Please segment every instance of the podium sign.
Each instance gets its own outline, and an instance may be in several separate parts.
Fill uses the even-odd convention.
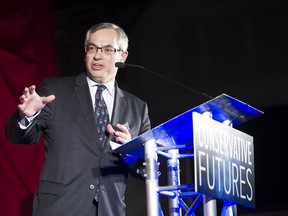
[[[255,190],[254,167],[254,154],[253,137],[237,130],[231,127],[195,112],[193,112],[192,115],[193,122],[194,152],[195,191],[200,193],[207,194],[213,197],[233,202],[242,205],[255,208]]]

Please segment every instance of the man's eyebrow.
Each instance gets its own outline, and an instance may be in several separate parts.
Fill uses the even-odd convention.
[[[100,48],[114,48],[112,45],[108,44],[109,45],[105,45]],[[89,45],[99,47],[97,45],[91,42],[87,43],[87,45]]]

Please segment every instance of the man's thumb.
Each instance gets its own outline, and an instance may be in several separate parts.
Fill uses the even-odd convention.
[[[52,102],[55,98],[55,95],[50,95],[46,97],[42,97],[42,102],[44,103],[48,103]]]

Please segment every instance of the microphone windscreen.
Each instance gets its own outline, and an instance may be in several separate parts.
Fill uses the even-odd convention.
[[[125,68],[126,67],[125,63],[121,62],[116,62],[115,65],[115,67],[120,68]]]

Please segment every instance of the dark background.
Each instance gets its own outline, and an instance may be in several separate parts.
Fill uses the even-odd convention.
[[[94,0],[54,0],[54,24],[58,74],[62,76],[78,74],[84,70],[84,53],[83,44],[86,30],[92,25],[102,21],[113,22],[123,27],[129,37],[129,56],[126,63],[137,64],[183,84],[200,92],[204,92],[214,97],[225,93],[250,105],[264,112],[263,115],[241,125],[236,128],[254,137],[256,184],[256,209],[238,208],[239,213],[254,214],[259,213],[288,215],[286,152],[287,139],[286,130],[288,98],[286,94],[288,89],[287,60],[287,8],[287,0],[209,0],[188,1],[184,0],[172,1],[168,0],[134,1],[123,0],[115,2]],[[120,86],[147,101],[149,106],[151,122],[154,127],[208,100],[207,98],[141,70],[133,68],[119,69],[117,77]],[[129,179],[129,186],[127,192],[128,215],[145,215],[145,183]],[[184,181],[189,179],[193,170],[190,162],[184,162],[181,172]],[[167,212],[168,199],[161,198],[163,210]],[[159,181],[165,183],[165,169]],[[159,169],[163,169],[163,162]]]

